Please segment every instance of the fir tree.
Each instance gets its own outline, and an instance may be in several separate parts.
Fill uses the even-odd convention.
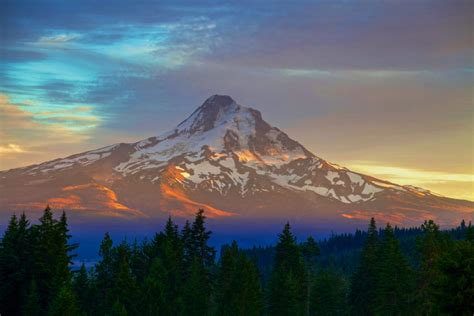
[[[291,232],[289,223],[287,223],[284,228],[283,232],[279,236],[279,240],[276,246],[274,265],[269,285],[269,313],[272,315],[305,315],[307,312],[307,296],[308,292],[307,287],[307,273],[300,249],[296,243],[296,239]]]
[[[69,283],[65,283],[58,292],[56,296],[52,302],[49,310],[48,315],[53,316],[74,316],[81,315],[77,303],[76,297]]]
[[[360,258],[359,265],[352,277],[349,299],[351,304],[352,309],[351,313],[355,315],[374,315],[375,313],[374,309],[376,304],[377,286],[377,278],[378,260],[377,256],[378,244],[378,234],[376,224],[373,217],[370,222],[364,247]]]
[[[16,215],[12,215],[6,230],[0,243],[0,313],[15,315],[19,315],[19,311],[16,311],[15,306],[20,306],[22,293],[21,292],[21,288],[18,288],[19,282],[21,278],[20,272],[18,269],[19,260],[18,255],[16,252],[16,245],[19,233],[18,220]]]
[[[191,224],[187,220],[181,232],[181,242],[183,246],[183,258],[184,264],[186,267],[190,267],[194,259],[195,253],[194,254],[195,250],[192,234]]]
[[[128,313],[126,309],[123,304],[121,304],[119,300],[116,300],[113,304],[109,312],[104,315],[109,316],[128,316]]]
[[[306,266],[307,272],[307,282],[308,286],[307,287],[307,313],[309,313],[309,299],[311,295],[311,291],[310,280],[313,277],[316,270],[316,264],[317,258],[320,254],[320,250],[318,245],[312,236],[309,236],[305,242],[300,245],[302,255]]]
[[[61,217],[60,221],[54,220],[52,211],[48,206],[44,211],[43,215],[40,219],[40,224],[33,226],[32,230],[34,247],[34,259],[33,276],[37,283],[42,310],[48,310],[51,303],[65,283],[70,282],[70,272],[69,267],[71,256],[69,252],[76,247],[68,244],[69,237],[67,226],[67,220],[65,214]]]
[[[25,301],[22,306],[22,308],[17,307],[19,310],[23,312],[23,315],[34,316],[39,316],[41,313],[40,299],[35,280],[32,280],[28,289],[27,295],[26,296]]]
[[[193,222],[191,231],[192,235],[193,251],[193,255],[200,261],[204,267],[209,268],[214,265],[215,256],[216,252],[214,248],[208,245],[208,242],[212,231],[208,231],[205,227],[205,221],[204,210],[200,209],[197,213]]]
[[[109,234],[106,233],[100,245],[99,251],[99,255],[102,259],[95,265],[95,287],[98,291],[98,301],[100,306],[100,310],[105,312],[109,308],[110,308],[115,301],[111,301],[111,290],[113,285],[114,279],[114,265],[113,242]]]
[[[466,241],[474,242],[474,227],[473,227],[471,222],[469,222],[469,224],[466,229],[465,233],[465,237]]]
[[[238,310],[239,315],[261,315],[263,310],[263,296],[258,269],[253,261],[246,257],[245,253],[239,253],[239,264],[240,268],[235,278],[236,280],[240,279],[241,283],[238,294],[241,303],[243,302]]]
[[[138,286],[135,277],[132,273],[129,263],[130,257],[130,250],[127,244],[124,242],[115,249],[116,253],[115,270],[116,272],[113,277],[113,282],[110,294],[113,301],[119,301],[125,308],[129,314],[135,315],[137,312],[137,302],[139,298],[138,291]]]
[[[440,276],[440,273],[437,266],[439,257],[446,248],[446,239],[439,230],[439,226],[431,220],[425,222],[421,226],[424,235],[418,239],[418,248],[420,252],[421,260],[418,275],[418,282],[416,294],[418,313],[428,315],[439,314],[438,306],[433,292],[434,290],[433,285]]]
[[[144,282],[142,293],[142,298],[143,302],[142,305],[143,314],[151,316],[158,315],[167,315],[166,310],[170,310],[172,314],[179,314],[175,304],[170,307],[166,307],[170,302],[166,301],[165,296],[165,287],[167,286],[165,278],[166,272],[160,259],[156,258],[153,262],[149,273]]]
[[[300,246],[302,255],[308,270],[309,274],[311,274],[315,271],[317,258],[320,254],[320,249],[317,242],[315,240],[312,236],[309,236],[306,241],[301,244]]]
[[[260,315],[262,311],[262,296],[259,278],[257,269],[252,261],[248,259],[246,255],[239,250],[236,242],[234,241],[231,246],[224,249],[221,259],[219,271],[217,278],[216,295],[217,315]]]
[[[440,273],[433,283],[433,290],[432,294],[437,305],[440,309],[442,313],[456,315],[474,315],[474,242],[470,240],[462,240],[458,241],[453,241],[439,257],[437,261],[437,269]]]
[[[78,305],[82,313],[87,314],[90,312],[93,314],[93,309],[90,307],[96,307],[94,303],[94,298],[90,294],[90,287],[88,274],[85,266],[83,262],[80,268],[77,272],[73,280],[73,288],[76,295]]]
[[[201,208],[196,214],[195,219],[191,227],[187,223],[184,228],[182,234],[182,241],[184,249],[184,256],[185,268],[184,275],[185,279],[183,293],[183,304],[186,315],[203,315],[207,313],[209,308],[211,287],[211,269],[213,268],[215,255],[215,249],[207,244],[211,234],[205,227],[205,217]]]
[[[346,280],[332,269],[319,271],[313,280],[310,301],[310,315],[332,316],[333,315],[347,315],[348,311],[346,298],[347,288],[347,284]]]
[[[29,229],[29,222],[24,213],[18,219],[14,214],[11,218],[3,237],[0,241],[0,313],[8,315],[19,315],[20,311],[18,307],[22,305],[30,282],[32,270],[31,266],[33,261],[32,254],[32,246]]]
[[[69,241],[72,237],[69,233],[69,228],[67,220],[67,214],[63,211],[57,224],[58,234],[59,232],[59,237],[62,242],[59,246],[61,255],[59,265],[59,269],[58,273],[60,278],[64,280],[69,279],[70,275],[69,265],[73,264],[73,259],[78,256],[72,252],[77,249],[79,245],[75,243],[70,245]]]
[[[177,311],[181,309],[182,303],[181,290],[183,278],[183,248],[181,239],[179,235],[178,228],[173,222],[171,218],[169,218],[166,224],[163,236],[162,247],[159,257],[164,269],[164,279],[161,281],[165,284],[164,291],[164,299],[167,303],[162,307],[162,315],[176,315]]]
[[[394,237],[394,231],[388,223],[383,233],[383,237],[378,254],[377,281],[375,307],[376,314],[381,315],[406,315],[410,313],[411,293],[413,289],[412,283],[413,275],[406,259],[401,251],[398,240]]]
[[[130,267],[137,280],[138,283],[143,283],[144,280],[148,272],[148,266],[151,262],[145,253],[146,245],[146,241],[140,246],[135,238],[131,248],[130,259]]]
[[[203,267],[201,263],[196,256],[190,266],[190,270],[184,284],[183,291],[183,299],[184,315],[196,316],[208,314],[210,286],[210,281],[207,275],[207,271]]]

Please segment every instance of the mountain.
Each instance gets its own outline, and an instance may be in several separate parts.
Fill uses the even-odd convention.
[[[47,203],[56,209],[66,209],[85,218],[112,217],[143,219],[162,218],[169,215],[184,217],[190,216],[199,208],[204,208],[208,216],[216,218],[279,219],[295,218],[303,221],[331,220],[346,221],[365,220],[372,216],[397,224],[418,224],[429,217],[445,225],[457,224],[462,219],[471,219],[474,209],[474,202],[443,197],[417,187],[399,185],[358,173],[331,163],[315,155],[282,131],[266,122],[259,111],[238,104],[229,96],[215,95],[209,98],[186,119],[169,132],[134,143],[122,143],[31,166],[0,172],[0,205],[2,211],[41,210]]]

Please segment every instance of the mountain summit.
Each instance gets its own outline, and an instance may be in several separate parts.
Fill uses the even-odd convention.
[[[48,204],[55,208],[72,210],[74,214],[83,215],[147,218],[160,218],[169,214],[186,217],[194,213],[197,208],[205,208],[209,217],[263,218],[350,221],[365,220],[373,216],[398,224],[416,224],[429,217],[443,224],[456,224],[463,218],[470,219],[474,210],[474,203],[442,197],[420,188],[399,185],[354,172],[319,158],[279,129],[267,123],[259,111],[238,104],[230,96],[214,95],[209,98],[188,117],[169,132],[130,144],[118,144],[31,166],[0,172],[0,189],[5,193],[0,196],[1,211],[40,209]]]

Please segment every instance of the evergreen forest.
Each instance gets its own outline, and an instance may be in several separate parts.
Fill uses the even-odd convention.
[[[427,220],[420,227],[400,228],[385,224],[379,227],[372,217],[366,230],[348,234],[336,234],[318,241],[311,237],[301,241],[296,238],[289,223],[283,226],[275,246],[241,249],[235,241],[218,250],[208,244],[212,233],[206,227],[206,218],[203,210],[197,211],[194,219],[179,228],[170,217],[163,228],[150,239],[139,242],[114,242],[109,234],[105,233],[102,242],[97,247],[100,258],[93,267],[73,265],[79,245],[71,242],[66,213],[56,217],[48,206],[36,225],[23,214],[19,216],[13,215],[0,241],[0,316],[72,315],[142,315],[239,315],[244,316],[273,315],[474,315],[474,226],[463,221],[458,227],[442,231],[434,221]]]

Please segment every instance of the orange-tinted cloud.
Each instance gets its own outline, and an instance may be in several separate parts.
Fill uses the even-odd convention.
[[[69,127],[70,125],[62,123],[62,121],[75,120],[81,120],[81,116],[74,116],[58,113],[56,118],[53,118],[53,122],[49,121],[42,121],[41,118],[47,119],[47,116],[43,113],[39,115],[25,110],[20,106],[12,103],[6,95],[0,94],[0,170],[38,162],[56,157],[63,154],[69,154],[73,153],[77,150],[77,146],[86,141],[90,136],[89,131],[79,131]],[[86,111],[88,108],[81,108],[80,111]]]

